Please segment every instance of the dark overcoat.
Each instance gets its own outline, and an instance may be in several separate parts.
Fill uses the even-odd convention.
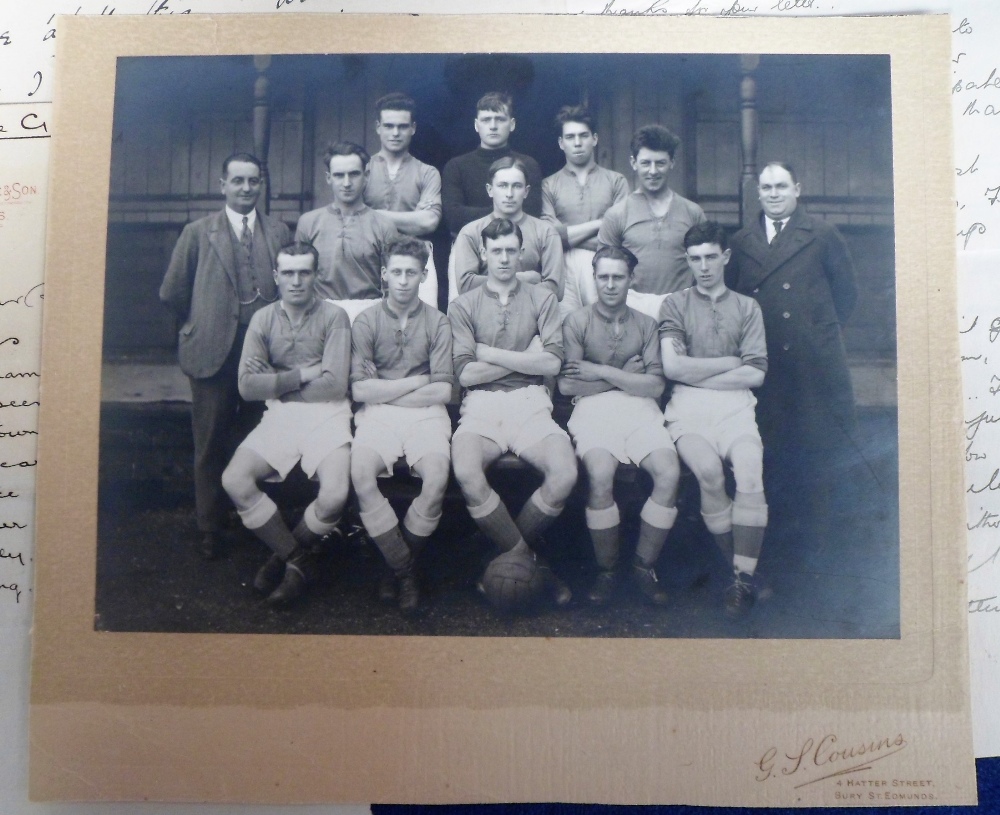
[[[726,270],[727,286],[757,299],[764,319],[769,366],[762,386],[758,391],[757,419],[765,444],[797,452],[817,451],[847,442],[856,427],[855,402],[841,330],[856,304],[857,288],[854,268],[846,243],[836,228],[796,207],[782,232],[768,245],[762,218],[741,230],[732,238],[732,256]]]
[[[236,277],[237,262],[234,251],[230,225],[224,209],[186,225],[175,247],[159,292],[160,300],[170,306],[182,323],[179,330],[178,361],[185,374],[196,379],[208,378],[218,372],[232,347],[237,333],[240,307]],[[260,231],[265,239],[273,270],[279,249],[290,241],[289,230],[283,223],[258,211],[255,232]],[[269,302],[277,298],[277,291],[273,279],[267,278],[260,293]]]

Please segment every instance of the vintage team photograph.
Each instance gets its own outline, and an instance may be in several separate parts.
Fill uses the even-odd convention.
[[[895,639],[900,637],[900,512],[891,76],[888,55],[373,53],[353,54],[118,58],[115,91],[106,254],[99,454],[96,631],[130,632],[658,638]]]

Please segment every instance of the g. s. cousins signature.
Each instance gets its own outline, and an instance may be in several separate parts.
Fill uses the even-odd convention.
[[[756,781],[762,782],[774,777],[795,777],[797,788],[836,776],[840,776],[869,769],[873,763],[902,751],[909,745],[903,734],[878,738],[852,743],[843,743],[836,734],[829,733],[819,738],[810,737],[788,752],[781,751],[776,747],[768,747],[757,763]]]

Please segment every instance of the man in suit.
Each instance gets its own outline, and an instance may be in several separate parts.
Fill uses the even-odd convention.
[[[273,274],[279,248],[290,240],[287,226],[255,209],[261,190],[261,161],[249,153],[235,153],[223,161],[220,188],[226,204],[221,211],[192,222],[184,228],[175,247],[158,296],[173,310],[180,322],[178,361],[191,383],[196,515],[203,555],[210,559],[220,554],[222,533],[230,506],[220,478],[238,440],[233,437],[238,427],[244,436],[260,418],[260,410],[241,400],[237,386],[239,360],[250,319],[257,310],[278,299]]]
[[[856,406],[841,332],[857,301],[855,270],[844,239],[834,226],[808,214],[798,203],[802,188],[791,165],[773,161],[765,166],[759,177],[758,193],[763,210],[761,218],[741,229],[732,240],[732,258],[726,269],[727,284],[736,291],[754,297],[760,305],[764,320],[768,357],[768,375],[757,393],[757,416],[765,451],[765,473],[774,487],[767,490],[773,497],[803,496],[811,505],[791,507],[799,518],[804,514],[818,521],[827,514],[831,489],[846,478],[849,452],[856,447]]]

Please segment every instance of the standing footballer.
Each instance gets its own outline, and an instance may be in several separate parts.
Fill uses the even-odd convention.
[[[660,309],[661,355],[665,376],[676,383],[664,415],[680,456],[696,477],[700,486],[702,518],[725,557],[732,564],[733,581],[724,594],[724,609],[729,616],[741,616],[749,610],[755,599],[753,580],[769,515],[763,489],[762,445],[755,418],[755,398],[750,389],[762,385],[767,367],[763,317],[755,300],[727,289],[723,273],[731,255],[725,230],[713,221],[691,227],[683,239],[695,286],[667,295]],[[727,493],[724,466],[728,461],[735,477],[735,496],[731,501]]]

